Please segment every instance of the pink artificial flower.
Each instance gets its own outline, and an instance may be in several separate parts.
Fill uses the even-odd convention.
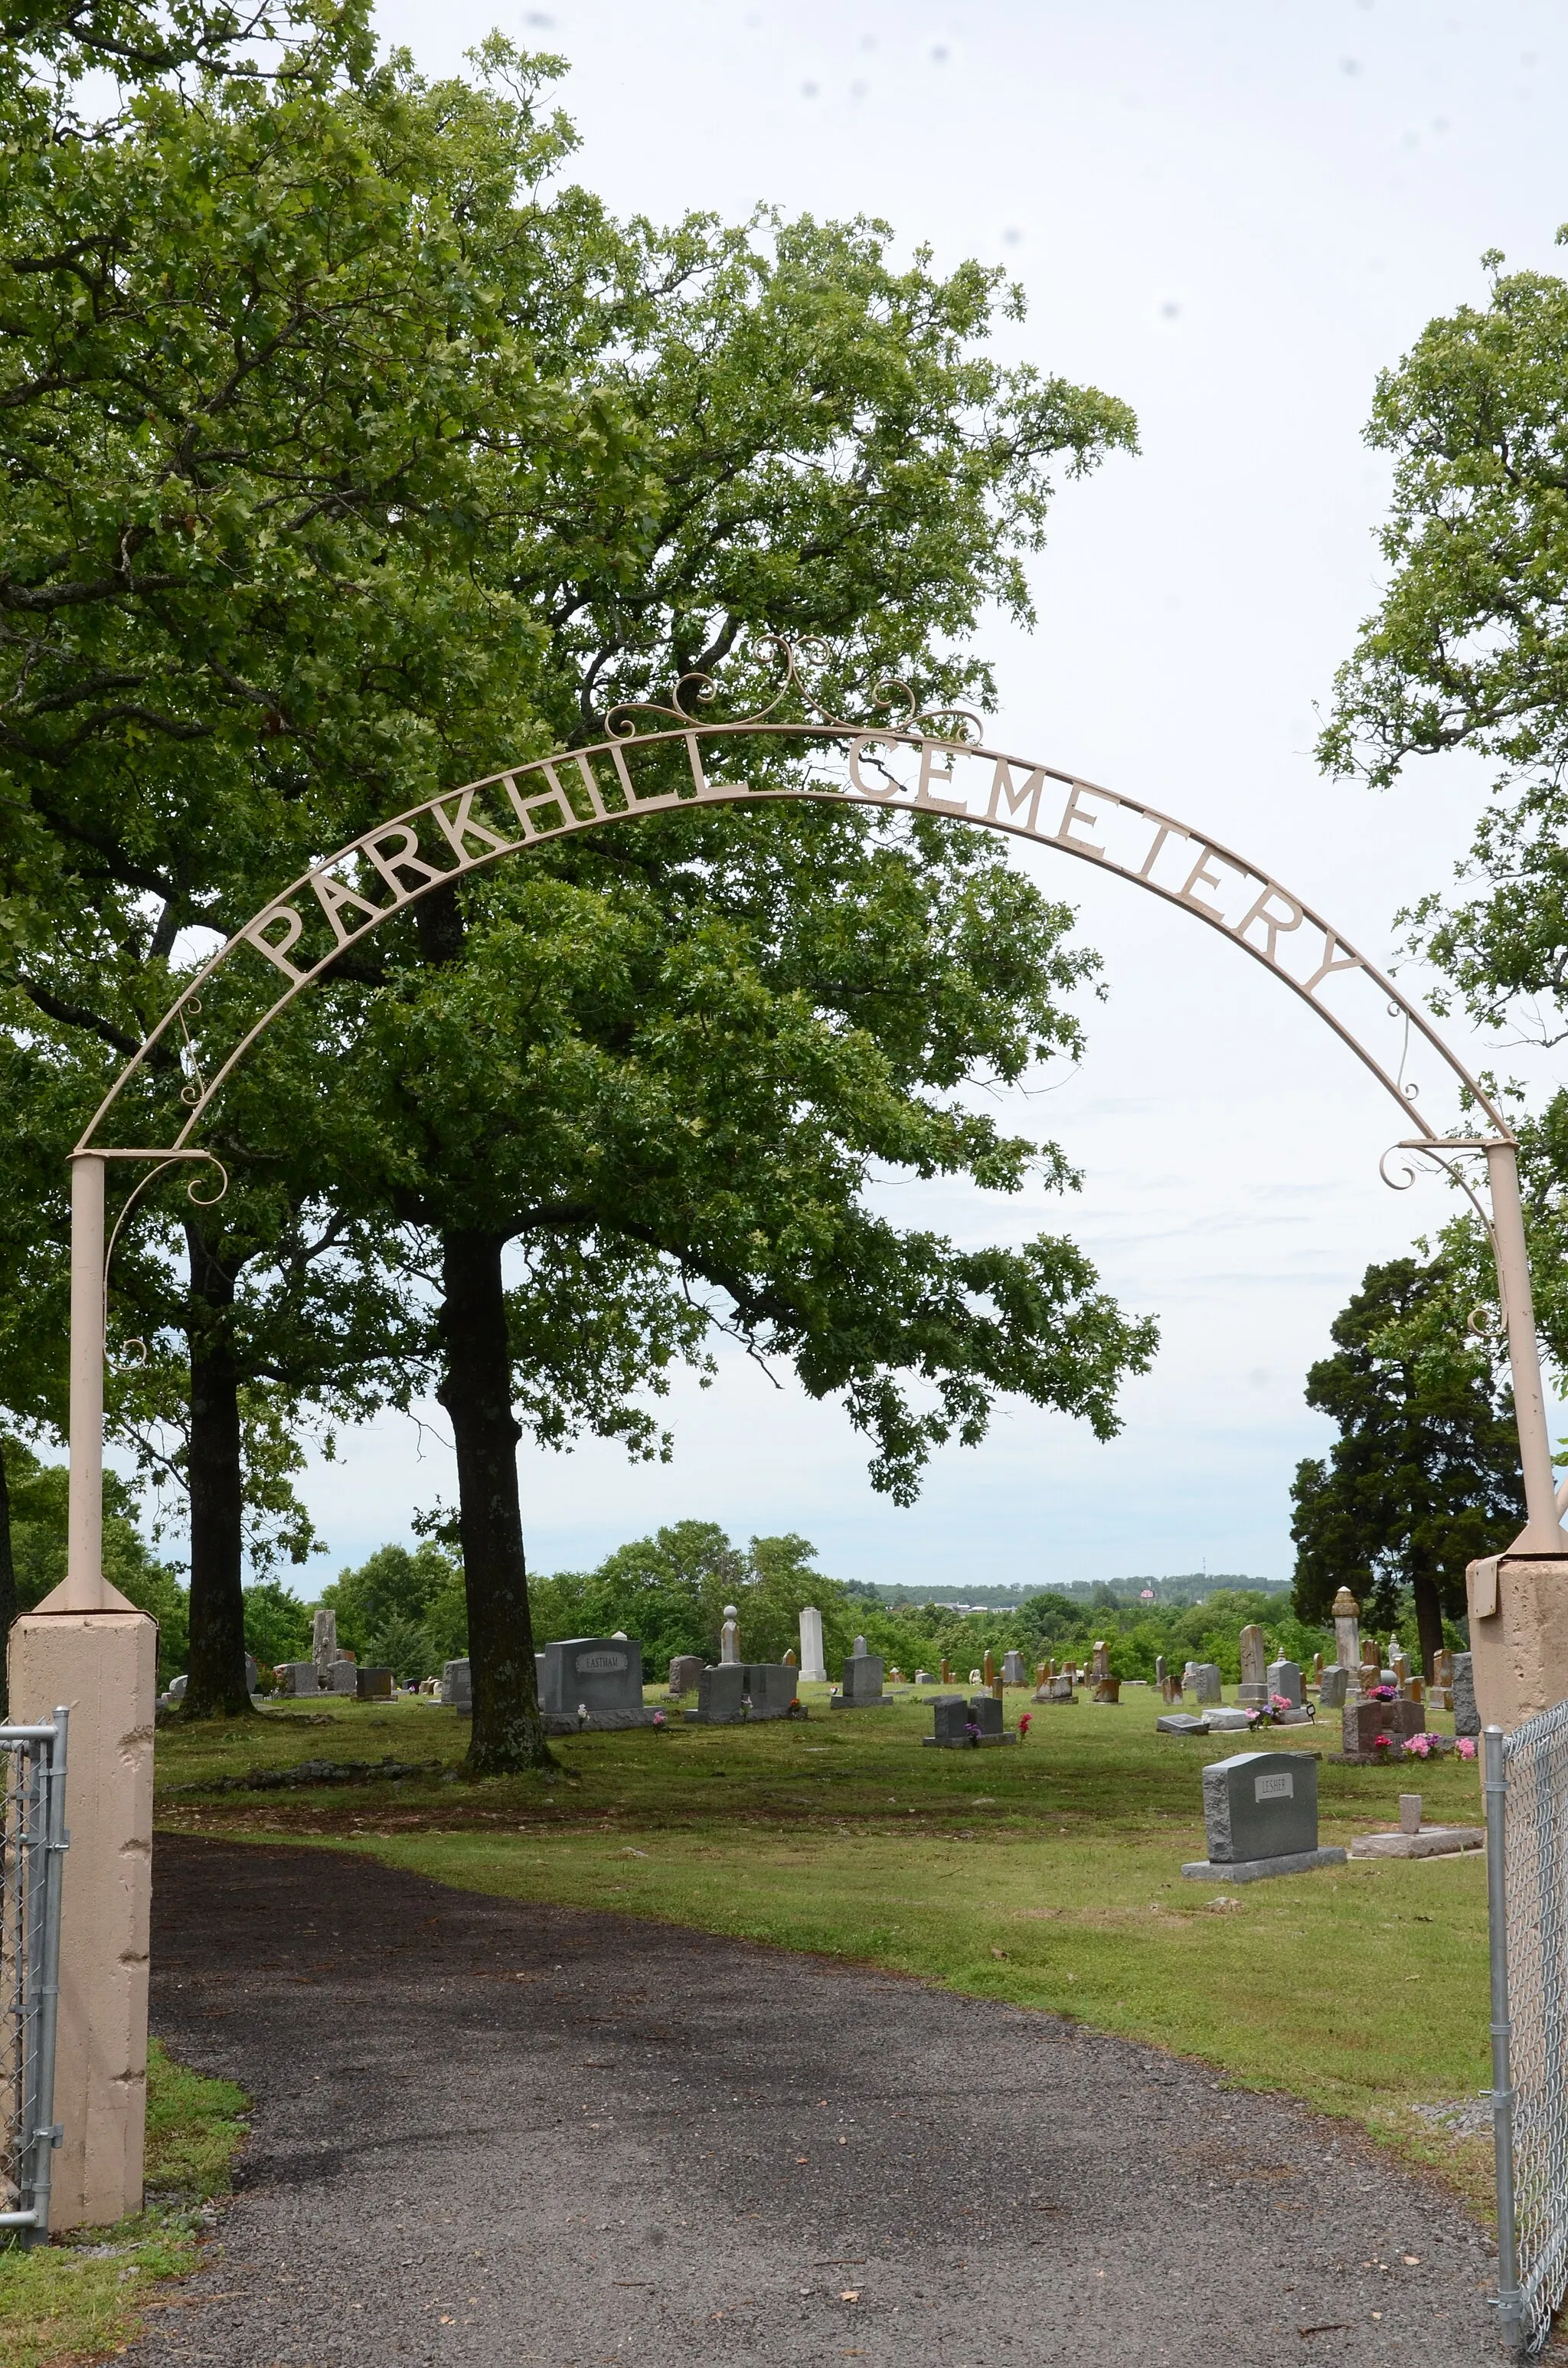
[[[1456,1739],[1455,1748],[1457,1756],[1467,1760],[1473,1760],[1476,1757],[1477,1746],[1474,1738],[1466,1736]]]
[[[667,1724],[666,1716],[664,1711],[655,1709],[653,1723],[655,1729],[663,1729]]]
[[[1274,1694],[1271,1698],[1271,1707],[1276,1711],[1285,1711],[1293,1707],[1289,1698],[1279,1694]]]
[[[1018,1722],[1018,1733],[1020,1741],[1027,1739],[1027,1736],[1032,1718],[1032,1713],[1024,1713]]]
[[[1403,1747],[1405,1754],[1417,1757],[1424,1759],[1431,1755],[1437,1737],[1426,1733],[1420,1733],[1405,1739]]]

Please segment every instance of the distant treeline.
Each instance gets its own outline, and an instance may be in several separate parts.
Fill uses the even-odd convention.
[[[1240,1574],[1193,1573],[1176,1576],[1133,1576],[1104,1581],[1062,1581],[1047,1590],[1097,1611],[1137,1608],[1146,1589],[1158,1603],[1194,1603],[1218,1591],[1290,1595],[1291,1582]],[[938,1586],[912,1587],[906,1582],[846,1581],[850,1596],[901,1608],[937,1600],[946,1604],[1010,1611],[1042,1592],[1039,1586],[982,1582],[957,1577]]]
[[[1177,1667],[1188,1658],[1213,1661],[1231,1682],[1239,1679],[1239,1631],[1248,1622],[1263,1625],[1271,1650],[1308,1662],[1315,1651],[1332,1656],[1331,1632],[1298,1622],[1279,1585],[1209,1582],[1202,1600],[1142,1602],[1142,1581],[1098,1585],[1083,1596],[1054,1588],[1014,1595],[993,1608],[961,1613],[904,1596],[892,1602],[867,1582],[840,1582],[816,1568],[816,1550],[799,1534],[754,1538],[741,1548],[717,1524],[688,1520],[618,1548],[592,1571],[534,1575],[529,1583],[537,1645],[568,1635],[624,1633],[642,1641],[646,1677],[659,1680],[676,1652],[717,1658],[725,1604],[737,1605],[743,1656],[771,1661],[798,1647],[800,1611],[808,1603],[820,1609],[830,1670],[863,1633],[870,1648],[907,1674],[948,1661],[966,1679],[988,1648],[998,1655],[1017,1646],[1032,1665],[1044,1657],[1086,1659],[1095,1642],[1107,1641],[1115,1675],[1153,1679],[1157,1655]],[[323,1590],[322,1600],[336,1610],[339,1641],[363,1657],[392,1666],[401,1679],[430,1674],[467,1648],[460,1565],[446,1549],[428,1543],[416,1549],[386,1546]],[[247,1589],[247,1638],[259,1657],[272,1661],[309,1651],[311,1608],[274,1586]]]
[[[799,1645],[799,1612],[808,1603],[821,1610],[829,1669],[849,1652],[857,1634],[907,1675],[947,1660],[964,1679],[990,1650],[1021,1649],[1031,1665],[1047,1656],[1085,1660],[1095,1642],[1107,1641],[1114,1675],[1153,1679],[1156,1655],[1177,1668],[1187,1658],[1213,1661],[1232,1682],[1239,1677],[1238,1631],[1250,1621],[1263,1626],[1271,1649],[1308,1663],[1315,1651],[1332,1655],[1331,1632],[1298,1622],[1280,1584],[1223,1577],[1119,1580],[1078,1589],[966,1588],[959,1600],[997,1599],[984,1610],[960,1613],[882,1584],[838,1581],[816,1568],[817,1551],[800,1534],[754,1538],[741,1548],[716,1523],[685,1520],[618,1548],[592,1571],[535,1575],[529,1581],[536,1642],[621,1630],[642,1642],[645,1674],[657,1681],[677,1652],[716,1659],[726,1603],[737,1604],[743,1655],[774,1661]],[[335,1610],[340,1642],[362,1660],[392,1667],[400,1681],[425,1678],[467,1651],[467,1611],[460,1559],[441,1543],[384,1546],[322,1588],[318,1601]],[[165,1683],[187,1664],[187,1591],[139,1535],[131,1494],[112,1474],[106,1475],[105,1570],[115,1585],[160,1621],[160,1679]],[[66,1473],[7,1440],[12,1531],[20,1608],[28,1609],[65,1574]],[[244,1589],[246,1645],[267,1665],[310,1656],[313,1605],[270,1578]],[[1143,1588],[1204,1589],[1196,1600],[1140,1600]],[[1399,1628],[1408,1650],[1416,1645],[1413,1619]],[[1449,1645],[1464,1645],[1462,1630],[1449,1628]]]

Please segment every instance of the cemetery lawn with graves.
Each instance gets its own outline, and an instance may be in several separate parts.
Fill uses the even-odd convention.
[[[171,2063],[154,2039],[149,2051],[146,2167],[147,2202],[142,2212],[112,2227],[76,2230],[40,2248],[0,2250],[0,2357],[9,2368],[44,2368],[78,2356],[99,2358],[121,2349],[139,2333],[143,2311],[171,2306],[165,2300],[149,2300],[158,2281],[187,2274],[198,2266],[199,2240],[215,2217],[214,2203],[229,2190],[233,2160],[247,2133],[245,2097],[233,2084],[199,2076]]]
[[[1479,1768],[1452,1757],[1381,1766],[1335,1766],[1340,1720],[1205,1739],[1157,1736],[1158,1693],[1123,1684],[1119,1704],[1032,1705],[1027,1689],[1007,1691],[1007,1725],[1032,1712],[1023,1745],[960,1750],[922,1748],[932,1713],[909,1694],[882,1709],[830,1710],[825,1687],[801,1687],[806,1718],[733,1725],[691,1725],[672,1707],[668,1728],[584,1734],[555,1742],[557,1772],[473,1781],[459,1773],[469,1721],[427,1699],[267,1710],[230,1725],[163,1725],[157,1734],[158,1821],[166,1830],[358,1850],[460,1888],[566,1907],[608,1909],[861,1964],[1056,2015],[1209,2063],[1232,2085],[1284,2091],[1437,2170],[1484,2211],[1492,2154],[1473,2101],[1489,2082],[1484,1854],[1361,1862],[1233,1887],[1183,1878],[1181,1863],[1205,1857],[1200,1769],[1241,1748],[1316,1751],[1323,1843],[1398,1827],[1400,1792],[1421,1793],[1426,1823],[1481,1824]],[[349,1782],[329,1771],[391,1759],[413,1773]],[[248,1778],[306,1770],[309,1782],[253,1790]]]

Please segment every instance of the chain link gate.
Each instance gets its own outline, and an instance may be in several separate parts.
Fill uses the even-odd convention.
[[[1487,1830],[1494,2102],[1498,2207],[1498,2304],[1505,2334],[1531,2357],[1543,2347],[1568,2287],[1568,1702],[1505,1733],[1489,1725],[1483,1738]]]
[[[16,2230],[24,2245],[48,2241],[51,2155],[61,2135],[52,2121],[63,1855],[68,1840],[64,1827],[67,1711],[58,1708],[52,1725],[0,1725],[0,2089],[4,2096],[4,2120],[0,2122],[0,2236]]]

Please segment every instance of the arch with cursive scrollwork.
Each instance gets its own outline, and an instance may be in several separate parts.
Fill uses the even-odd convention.
[[[1307,903],[1222,842],[1141,801],[971,738],[925,727],[954,717],[906,714],[890,724],[759,716],[723,722],[687,710],[710,689],[680,687],[672,704],[613,712],[597,744],[526,760],[400,813],[328,855],[278,893],[196,972],[105,1096],[73,1153],[72,1546],[65,1588],[99,1586],[97,1468],[101,1457],[105,1163],[120,1159],[160,1165],[213,1158],[191,1140],[227,1078],[276,1017],[365,937],[430,894],[515,854],[655,814],[787,800],[850,803],[975,824],[1041,844],[1122,878],[1218,930],[1315,1011],[1397,1102],[1408,1130],[1394,1147],[1448,1167],[1460,1153],[1485,1154],[1491,1188],[1491,1216],[1470,1193],[1492,1233],[1507,1333],[1528,1513],[1515,1551],[1568,1553],[1556,1505],[1512,1132],[1492,1095],[1396,985]],[[128,1088],[174,1036],[184,1077],[181,1123],[163,1145],[123,1144],[111,1139]],[[1456,1123],[1439,1126],[1406,1074],[1413,1045],[1437,1062]],[[210,1008],[215,984],[241,985],[236,1014],[222,994]],[[635,712],[660,719],[638,730]],[[762,769],[746,777],[748,750]]]

